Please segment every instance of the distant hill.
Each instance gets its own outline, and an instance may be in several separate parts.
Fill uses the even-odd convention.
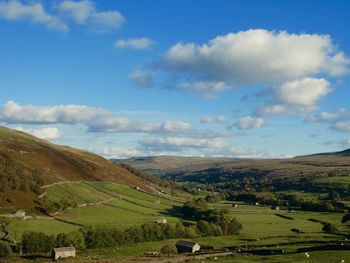
[[[124,168],[115,164],[110,161],[89,152],[68,147],[56,145],[22,132],[2,127],[0,127],[0,207],[16,206],[21,207],[34,207],[36,204],[36,196],[42,192],[41,186],[56,182],[85,180],[86,181],[109,181],[133,187],[137,186],[147,191],[151,191],[147,184],[143,179]]]
[[[305,156],[303,157],[307,157],[314,156],[312,157],[319,156],[350,156],[350,149],[346,149],[346,150],[335,152],[319,153],[314,154]]]
[[[111,159],[115,163],[123,163],[128,164],[146,173],[159,176],[161,177],[175,173],[181,170],[188,169],[192,167],[197,167],[209,165],[214,166],[218,165],[222,163],[229,162],[233,160],[232,158],[217,158],[195,157],[190,157],[172,156],[162,155],[164,156],[148,157],[135,157],[127,159]]]
[[[134,158],[123,160],[114,160],[114,162],[121,162],[126,163],[142,171],[165,178],[180,181],[187,181],[205,183],[212,183],[231,182],[235,180],[242,180],[248,177],[252,178],[256,181],[266,181],[273,182],[274,185],[281,185],[302,182],[310,182],[317,179],[329,176],[346,176],[350,174],[350,149],[345,151],[330,153],[326,153],[283,159],[251,159],[217,158],[186,157],[170,156],[149,157],[141,158]]]

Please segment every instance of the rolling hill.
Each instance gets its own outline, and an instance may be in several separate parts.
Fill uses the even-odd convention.
[[[327,177],[342,176],[348,176],[350,173],[350,150],[346,150],[341,152],[325,153],[282,159],[255,159],[211,158],[166,156],[139,158],[134,158],[123,160],[113,160],[117,163],[126,163],[142,171],[165,178],[184,182],[185,181],[204,183],[212,183],[231,182],[235,180],[242,180],[248,177],[257,180],[265,180],[275,182],[275,184],[289,184],[295,182],[310,182],[314,180]]]
[[[59,146],[37,138],[26,133],[2,127],[0,127],[0,207],[16,206],[21,207],[35,207],[35,203],[36,197],[43,192],[42,186],[57,182],[70,181],[108,181],[133,187],[137,186],[146,191],[151,191],[145,180],[134,174],[128,170],[92,153],[85,151],[63,146]]]

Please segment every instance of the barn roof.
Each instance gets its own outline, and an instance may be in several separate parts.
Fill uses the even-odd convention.
[[[189,241],[181,240],[180,240],[175,244],[178,246],[188,247],[191,248],[197,244],[197,243]]]
[[[75,251],[75,248],[73,247],[60,247],[58,248],[57,248],[52,249],[56,252],[64,252],[71,251]]]

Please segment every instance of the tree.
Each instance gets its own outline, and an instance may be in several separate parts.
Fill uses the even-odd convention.
[[[86,247],[85,242],[85,238],[82,232],[80,231],[75,231],[67,234],[63,233],[58,234],[56,238],[56,246],[60,247],[71,246],[75,247],[78,250],[84,250]]]
[[[323,225],[324,225],[322,229],[322,231],[323,231],[330,234],[334,234],[338,233],[338,230],[336,226],[330,223],[325,222]]]
[[[197,228],[199,232],[201,235],[202,236],[212,236],[214,232],[214,231],[211,224],[208,222],[203,220],[199,220],[197,224]]]
[[[168,254],[166,255],[173,254],[177,254],[177,249],[175,245],[176,244],[168,244],[164,246],[163,246],[160,251],[163,254]]]
[[[350,222],[350,213],[348,213],[344,215],[342,219],[342,223],[344,224],[348,222]]]
[[[22,235],[22,243],[23,251],[27,253],[46,252],[50,251],[54,248],[56,241],[55,237],[46,235],[44,233],[32,232],[27,232]]]
[[[328,198],[333,201],[338,201],[340,198],[339,194],[337,192],[333,191],[332,191],[328,194]]]
[[[11,254],[12,250],[11,252],[11,248],[8,244],[4,243],[0,243],[0,257],[6,257]]]

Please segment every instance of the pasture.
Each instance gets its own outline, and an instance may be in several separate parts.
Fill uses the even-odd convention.
[[[84,226],[102,226],[123,229],[145,223],[154,223],[161,217],[166,217],[170,225],[178,222],[189,223],[195,223],[182,217],[175,208],[181,206],[185,200],[178,197],[167,195],[148,193],[125,186],[107,182],[101,182],[93,183],[81,182],[55,185],[46,189],[48,199],[52,201],[58,201],[62,198],[73,197],[78,206],[58,213],[55,217],[63,221],[43,219],[32,219],[24,220],[12,219],[8,227],[11,239],[18,241],[23,233],[29,230],[54,235],[63,232],[70,232],[80,228],[76,224]],[[191,239],[203,245],[213,246],[217,250],[235,247],[257,247],[282,248],[291,253],[297,248],[321,241],[345,240],[344,236],[327,234],[322,231],[322,222],[328,222],[334,224],[342,231],[347,230],[345,226],[341,224],[342,213],[330,213],[295,211],[291,212],[282,209],[277,212],[266,206],[255,206],[239,203],[237,208],[233,208],[231,202],[220,202],[208,205],[212,208],[219,209],[226,208],[243,226],[240,235],[203,237]],[[267,256],[269,257],[238,255],[216,260],[215,262],[257,262],[263,261],[270,262],[280,262],[283,256],[283,262],[341,262],[339,261],[324,261],[328,259],[340,259],[346,256],[346,252],[337,252],[334,257],[327,257],[321,252],[313,252],[311,258],[306,260],[304,254],[291,254],[280,256]],[[178,240],[165,240],[154,242],[149,242],[96,251],[87,251],[77,258],[81,259],[97,254],[104,259],[123,257],[130,255],[140,256],[149,251],[159,251],[165,244],[174,243]],[[203,262],[214,262],[209,259]]]

